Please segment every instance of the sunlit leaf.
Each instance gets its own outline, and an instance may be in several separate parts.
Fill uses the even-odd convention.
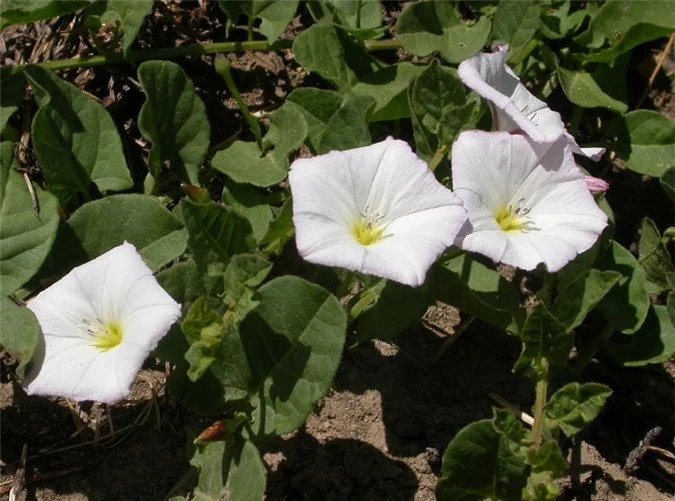
[[[458,63],[479,51],[486,44],[491,28],[491,23],[487,17],[482,17],[473,25],[468,24],[463,21],[457,11],[456,6],[449,2],[416,2],[407,6],[400,15],[396,25],[397,37],[407,51],[418,56],[425,56],[438,51],[444,59],[451,63]]]
[[[647,280],[645,273],[633,255],[626,249],[616,242],[612,242],[612,246],[602,254],[596,266],[602,270],[614,270],[621,273],[622,277],[618,282],[600,302],[598,308],[612,325],[615,329],[627,334],[635,332],[640,328],[646,318],[650,303],[649,295],[646,290]]]
[[[591,269],[559,292],[551,311],[565,326],[569,330],[574,329],[582,323],[588,313],[595,308],[602,299],[614,286],[620,279],[622,275],[617,271],[602,271]]]
[[[182,212],[186,228],[188,232],[188,247],[199,269],[210,275],[220,275],[233,255],[251,250],[255,247],[249,222],[230,209],[214,203],[200,204],[184,199],[181,203]]]
[[[14,170],[13,145],[9,142],[2,142],[0,146],[0,288],[3,295],[9,294],[29,280],[40,268],[50,251],[55,240],[59,224],[58,203],[54,196],[34,186],[39,214],[35,213],[29,190],[22,176]]]
[[[172,214],[154,197],[143,195],[132,194],[111,196],[85,204],[72,215],[68,223],[77,236],[82,246],[91,259],[126,241],[133,244],[151,269],[155,271],[180,256],[186,249],[187,235],[182,222]]]
[[[212,160],[211,164],[217,170],[227,175],[234,181],[238,183],[247,183],[261,187],[267,187],[278,183],[286,177],[288,168],[286,159],[271,152],[264,156],[254,142],[235,141],[230,147],[217,153]]]
[[[581,71],[572,71],[558,66],[558,76],[561,86],[569,100],[576,105],[588,108],[603,107],[622,114],[628,110],[628,98],[625,80],[625,65],[617,64],[615,68],[603,67],[592,73]]]
[[[670,168],[675,167],[675,123],[658,112],[649,110],[635,110],[622,117],[619,117],[604,124],[604,131],[607,149],[615,152],[619,157],[625,161],[628,168],[634,172],[660,178]]]
[[[239,214],[246,218],[251,226],[254,239],[259,243],[266,235],[274,216],[273,212],[269,204],[270,202],[269,198],[253,187],[245,184],[229,183],[224,186],[222,196],[222,200]]]
[[[90,198],[89,184],[94,182],[100,191],[117,191],[129,189],[134,185],[127,167],[121,141],[116,127],[110,116],[101,104],[72,85],[56,77],[53,73],[38,66],[29,66],[24,70],[40,107],[33,119],[32,128],[33,145],[50,190],[59,200],[66,210],[73,211],[84,201]]]
[[[240,326],[241,338],[245,348],[253,377],[253,385],[257,388],[250,403],[254,406],[252,432],[258,439],[272,434],[289,433],[303,424],[316,402],[327,393],[340,360],[345,339],[346,323],[345,315],[336,298],[322,288],[293,276],[284,276],[270,281],[259,289],[259,306],[247,316]]]
[[[316,24],[302,32],[294,39],[293,48],[296,61],[306,70],[316,72],[323,78],[335,85],[342,93],[357,83],[362,77],[371,72],[370,58],[364,48],[339,27],[325,24]]]
[[[591,48],[599,48],[606,44],[619,45],[630,31],[631,27],[641,24],[643,30],[649,30],[652,34],[650,38],[641,37],[645,40],[656,38],[667,35],[663,30],[675,31],[675,12],[669,2],[650,2],[647,9],[645,3],[628,0],[614,0],[603,4],[599,11],[594,15],[589,25],[588,29],[575,38],[576,42]]]
[[[114,19],[116,17],[120,20],[123,32],[123,48],[125,52],[128,52],[139,32],[146,16],[151,12],[155,0],[107,0],[107,12],[108,16]],[[105,13],[102,17],[105,19],[107,17]]]
[[[2,9],[2,18],[0,21],[0,31],[13,24],[25,24],[61,16],[75,11],[88,5],[91,1],[61,0],[3,0]]]
[[[493,21],[492,29],[490,37],[493,41],[501,41],[509,43],[509,51],[512,57],[517,57],[521,51],[533,38],[541,23],[541,12],[542,6],[540,2],[536,1],[501,1],[498,5]]]
[[[526,319],[520,334],[522,345],[521,355],[514,365],[514,372],[522,372],[529,377],[537,379],[545,372],[544,359],[552,366],[565,366],[573,343],[572,336],[564,326],[541,303],[534,307]]]
[[[596,383],[569,383],[554,393],[546,404],[545,413],[548,426],[552,428],[559,427],[566,436],[570,437],[578,433],[594,420],[603,408],[606,401],[612,393],[609,387]]]
[[[0,347],[18,359],[18,368],[24,367],[31,359],[35,350],[38,346],[41,334],[40,327],[36,317],[28,308],[18,306],[13,301],[3,294],[0,298],[0,321],[2,325],[0,332]]]
[[[639,244],[639,256],[638,261],[647,275],[647,283],[646,288],[649,293],[657,293],[666,290],[670,288],[668,281],[667,274],[675,270],[671,257],[667,249],[661,240],[661,236],[654,222],[650,218],[644,217],[641,223],[641,230]]]
[[[138,77],[146,96],[146,100],[141,109],[138,119],[138,126],[143,136],[152,142],[149,160],[150,171],[156,180],[165,164],[182,181],[199,186],[199,174],[201,166],[208,150],[210,137],[210,126],[203,103],[196,93],[192,83],[181,68],[175,63],[167,61],[148,61],[141,64],[138,69]]]
[[[224,499],[231,501],[260,501],[264,497],[266,482],[266,471],[258,450],[254,444],[235,434],[222,441],[212,441],[200,446],[190,461],[192,465],[198,469],[199,473],[198,484],[191,498],[194,501],[217,501]]]
[[[491,420],[482,420],[470,424],[458,432],[448,446],[443,456],[442,472],[436,488],[436,498],[440,501],[482,501],[487,498],[508,501],[521,501],[521,492],[527,481],[527,467],[522,456],[510,446],[511,439],[496,430]]]

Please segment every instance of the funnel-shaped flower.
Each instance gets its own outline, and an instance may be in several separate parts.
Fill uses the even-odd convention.
[[[44,336],[44,343],[39,347],[33,366],[24,383],[27,394],[60,396],[78,400],[94,400],[109,403],[117,402],[128,394],[130,387],[147,356],[180,315],[180,306],[160,286],[133,246],[126,242],[74,270],[30,301],[27,306],[36,315]]]
[[[488,101],[492,112],[493,122],[492,130],[511,132],[521,130],[538,143],[551,145],[559,141],[570,145],[573,153],[580,153],[598,161],[604,152],[604,148],[580,148],[574,139],[565,129],[559,113],[553,111],[543,102],[530,93],[511,69],[505,63],[508,51],[508,45],[496,45],[494,53],[480,53],[462,62],[458,68],[458,75],[466,85]]]
[[[463,249],[480,253],[494,260],[528,270],[534,269],[541,262],[551,272],[557,271],[578,254],[590,248],[606,226],[607,217],[597,206],[580,171],[575,164],[570,148],[545,148],[525,136],[496,132],[469,131],[461,134],[453,146],[452,153],[453,190],[462,199],[467,210],[470,224],[459,235],[457,243]]]
[[[459,229],[466,219],[466,213],[457,197],[437,182],[427,165],[413,153],[407,143],[389,138],[384,141],[370,146],[344,151],[335,151],[313,158],[296,160],[291,167],[289,179],[293,196],[293,209],[297,248],[303,258],[312,263],[345,268],[394,280],[412,286],[423,284],[428,269],[445,248],[451,245]]]

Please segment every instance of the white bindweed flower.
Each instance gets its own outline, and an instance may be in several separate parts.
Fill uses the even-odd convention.
[[[498,132],[469,131],[461,134],[452,147],[453,191],[463,200],[470,222],[458,237],[457,244],[464,249],[486,255],[496,262],[501,262],[530,271],[543,262],[550,273],[557,271],[577,255],[593,245],[607,224],[607,216],[598,208],[587,186],[583,175],[576,166],[570,148],[544,148],[525,136]]]
[[[69,397],[77,401],[92,400],[108,403],[117,402],[126,396],[135,377],[150,352],[180,315],[180,306],[161,288],[133,245],[125,242],[93,260],[73,269],[63,278],[39,294],[27,304],[39,321],[44,338],[34,358],[34,364],[24,383],[27,394]]]
[[[344,268],[394,280],[407,285],[418,286],[423,283],[428,269],[442,252],[451,244],[466,218],[466,213],[459,199],[437,181],[425,162],[418,158],[405,142],[389,138],[382,142],[346,151],[335,151],[317,157],[297,160],[292,164],[289,177],[293,198],[293,219],[296,230],[296,242],[299,253],[306,260],[312,263]]]
[[[511,69],[505,63],[508,51],[508,45],[496,45],[494,53],[479,53],[464,61],[458,66],[458,75],[465,85],[472,89],[488,101],[493,116],[493,131],[522,131],[538,143],[551,145],[559,141],[570,145],[573,153],[580,153],[596,161],[604,154],[605,148],[580,148],[572,136],[566,131],[559,113],[553,111],[543,102],[530,93]]]

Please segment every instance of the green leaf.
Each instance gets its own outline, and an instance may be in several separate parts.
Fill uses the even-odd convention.
[[[373,304],[359,316],[356,331],[360,340],[379,339],[390,339],[419,322],[429,305],[430,301],[428,284],[413,288],[394,282],[385,280],[384,286]]]
[[[301,111],[286,102],[269,116],[270,126],[265,138],[275,146],[275,152],[279,154],[287,155],[300,147],[307,136],[308,132],[308,125]]]
[[[541,20],[542,22],[539,28],[540,33],[546,37],[555,40],[567,37],[572,32],[576,30],[586,17],[587,13],[585,9],[576,10],[575,12],[569,13],[571,2],[570,0],[565,0],[557,9],[554,5],[550,5],[542,15]]]
[[[300,88],[290,94],[288,99],[303,115],[308,125],[307,145],[317,154],[322,154],[332,150],[344,150],[369,145],[371,139],[366,120],[369,111],[375,100],[369,96],[346,97],[343,101],[337,92],[310,88]]]
[[[672,358],[675,354],[675,327],[673,319],[668,310],[672,308],[672,303],[669,296],[669,306],[654,305],[650,310],[641,328],[631,336],[621,336],[612,340],[608,347],[609,354],[616,360],[626,366],[639,366],[662,363]]]
[[[75,233],[89,257],[93,258],[126,241],[133,244],[151,269],[155,271],[178,257],[185,251],[187,239],[186,231],[181,221],[172,214],[154,197],[136,194],[111,196],[85,204],[73,214],[68,223]]]
[[[665,170],[660,179],[660,183],[670,200],[675,203],[675,167],[670,167]]]
[[[167,61],[148,61],[141,64],[138,69],[138,77],[146,96],[146,100],[141,109],[138,119],[138,125],[142,135],[153,143],[149,158],[149,167],[152,175],[156,180],[164,165],[168,163],[169,170],[181,180],[193,185],[199,185],[199,172],[209,147],[210,127],[204,104],[195,92],[193,85],[184,72],[177,64]]]
[[[320,139],[318,152],[325,153],[334,150],[345,150],[371,144],[371,136],[367,126],[367,116],[374,103],[374,99],[369,96],[357,96],[350,99],[346,99],[343,104],[328,120],[327,126]]]
[[[253,443],[235,434],[229,437],[224,441],[213,441],[200,446],[191,460],[191,464],[199,470],[199,481],[191,499],[195,501],[218,501],[223,498],[232,501],[260,501],[264,497],[266,482],[266,471],[258,450]]]
[[[527,485],[523,488],[522,499],[524,501],[556,501],[560,496],[560,489],[555,485],[553,474],[549,471],[538,471],[530,474],[527,480]]]
[[[588,314],[617,283],[623,275],[617,271],[600,271],[592,268],[559,292],[551,311],[563,324],[567,330],[572,330],[579,326]]]
[[[603,384],[591,383],[580,384],[575,382],[566,385],[554,393],[550,398],[545,408],[546,424],[552,428],[560,428],[566,436],[571,437],[578,433],[594,420],[603,408],[606,401],[612,393],[611,389]]]
[[[629,51],[635,47],[649,41],[659,38],[669,36],[672,32],[674,28],[656,26],[644,23],[639,23],[628,28],[626,32],[616,38],[617,41],[608,49],[598,53],[586,55],[583,60],[588,63],[592,62],[605,63],[609,63],[622,54]]]
[[[295,15],[300,0],[292,0],[262,1],[258,0],[253,2],[254,8],[255,16],[262,19],[259,29],[262,34],[270,41],[275,41],[284,31]]]
[[[647,278],[646,289],[650,294],[662,292],[671,288],[667,277],[667,273],[675,271],[675,267],[667,249],[661,240],[661,236],[654,222],[650,218],[644,217],[641,223],[641,230],[639,244],[639,257],[638,261],[645,272]]]
[[[519,293],[515,286],[499,275],[496,271],[486,267],[465,253],[445,258],[433,266],[426,280],[431,280],[435,298],[446,303],[454,306],[466,313],[498,326],[512,333],[518,332],[524,316],[523,312],[520,308],[520,300]]]
[[[267,233],[274,216],[271,208],[269,204],[269,198],[261,193],[253,187],[245,184],[228,183],[223,189],[222,198],[223,202],[230,206],[238,213],[247,219],[252,228],[253,236],[256,242],[261,242]]]
[[[407,51],[418,56],[426,56],[437,50],[446,61],[453,63],[458,63],[481,50],[486,43],[491,29],[491,24],[487,17],[482,17],[473,25],[466,24],[458,13],[456,6],[449,2],[416,2],[406,7],[401,14],[396,24],[397,37]]]
[[[514,451],[511,439],[495,429],[491,420],[483,420],[472,423],[460,430],[447,447],[443,457],[442,474],[436,487],[436,494],[438,501],[482,501],[487,498],[505,501],[520,501],[522,488],[526,485],[527,475],[527,466],[519,453]]]
[[[254,254],[238,254],[233,257],[226,269],[224,275],[225,294],[224,301],[228,306],[230,312],[238,323],[259,304],[255,290],[264,280],[272,269],[272,264],[261,256]]]
[[[646,290],[647,280],[645,273],[633,255],[626,249],[616,242],[612,242],[611,246],[600,258],[597,263],[597,267],[602,270],[614,270],[621,273],[622,277],[617,284],[599,303],[598,308],[615,329],[627,334],[636,332],[644,322],[650,305],[650,298]]]
[[[18,306],[16,303],[3,294],[0,298],[0,317],[2,328],[0,331],[0,346],[5,350],[18,359],[18,369],[24,367],[32,358],[35,350],[38,346],[41,336],[40,326],[34,314],[27,308]]]
[[[198,270],[196,264],[192,258],[172,266],[157,273],[156,277],[159,283],[172,297],[176,301],[185,306],[193,302],[201,296],[208,295],[216,295],[217,291],[209,291]]]
[[[310,148],[313,152],[317,153],[320,145],[320,141],[325,132],[328,128],[328,123],[333,115],[339,110],[342,102],[342,97],[338,92],[327,90],[323,90],[309,87],[311,88],[300,88],[293,91],[288,97],[287,103],[301,112],[308,126],[307,143]]]
[[[530,447],[527,452],[526,462],[531,466],[533,472],[546,471],[551,473],[553,477],[557,478],[561,477],[568,467],[568,465],[556,440],[551,439],[541,444],[538,449],[535,447]]]
[[[39,215],[35,214],[28,188],[23,177],[14,170],[13,145],[9,142],[1,142],[0,147],[0,286],[2,295],[10,294],[30,279],[40,268],[50,251],[55,240],[59,224],[58,205],[56,198],[49,193],[34,187]]]
[[[287,176],[288,167],[286,159],[272,153],[263,156],[257,145],[252,142],[235,141],[230,147],[217,153],[211,161],[212,167],[228,176],[237,183],[248,183],[255,186],[264,187],[275,185]]]
[[[348,33],[336,26],[324,24],[317,24],[302,32],[294,39],[293,50],[296,61],[306,70],[318,73],[321,77],[335,85],[343,93],[357,83],[362,77],[371,72],[371,62],[370,57],[363,46],[355,41]]]
[[[265,236],[260,243],[260,245],[266,255],[281,254],[285,245],[292,237],[294,233],[294,227],[292,219],[292,199],[289,197],[271,223]]]
[[[120,138],[117,129],[110,116],[101,104],[40,66],[27,66],[25,74],[32,86],[40,108],[33,118],[32,129],[33,145],[51,192],[56,195],[66,211],[72,211],[90,197],[89,184],[93,181],[101,192],[128,190],[133,184],[125,159]]]
[[[521,355],[514,365],[514,372],[522,372],[527,376],[534,379],[538,379],[544,369],[542,365],[542,359],[546,359],[550,365],[561,367],[567,363],[568,357],[573,344],[573,338],[566,328],[548,311],[544,305],[540,303],[534,307],[526,319],[520,334],[522,345]]]
[[[6,76],[0,83],[0,132],[1,134],[10,118],[18,109],[22,101],[24,92],[25,80],[23,73]]]
[[[375,99],[375,105],[368,118],[369,122],[393,120],[410,117],[411,113],[408,104],[407,91],[413,79],[423,72],[426,66],[413,64],[408,62],[403,62],[383,68],[367,75],[349,91],[348,96],[369,96]]]
[[[435,60],[423,73],[414,79],[408,91],[408,97],[412,118],[417,154],[426,160],[430,159],[441,146],[449,148],[461,131],[475,126],[480,108],[479,100],[467,101],[467,95],[464,86],[453,71],[443,67]]]
[[[225,207],[214,203],[200,204],[185,199],[180,203],[186,228],[188,232],[188,246],[199,269],[209,275],[218,275],[224,272],[226,266],[233,255],[249,251],[255,247],[249,222],[233,211]]]
[[[675,166],[675,123],[656,111],[646,110],[635,110],[622,117],[606,122],[604,126],[607,148],[615,153],[625,161],[628,168],[635,172],[653,177],[662,177],[668,169]]]
[[[245,318],[240,327],[241,336],[253,376],[253,385],[257,388],[251,400],[254,410],[252,416],[252,431],[257,438],[291,432],[303,424],[316,402],[326,394],[329,389],[340,360],[345,339],[346,317],[336,298],[322,288],[293,276],[283,276],[270,281],[259,289],[259,306]]]
[[[569,100],[576,105],[588,108],[603,107],[621,114],[625,113],[628,109],[627,101],[628,99],[625,81],[625,66],[622,62],[616,64],[614,68],[604,66],[592,73],[581,71],[572,71],[558,66],[558,78],[562,88]]]
[[[619,45],[632,27],[640,24],[647,25],[640,29],[653,33],[653,38],[658,38],[675,30],[675,12],[668,1],[660,1],[645,3],[628,0],[615,0],[604,3],[600,9],[593,17],[587,30],[575,38],[575,42],[590,48],[601,48],[607,41],[613,46]],[[664,29],[669,31],[664,34]]]
[[[353,34],[368,32],[374,33],[382,25],[382,15],[380,2],[376,0],[318,0],[306,3],[307,7],[315,21],[319,23],[340,25],[344,29],[348,30]],[[360,23],[357,19],[358,3],[361,2]]]
[[[493,19],[493,23],[490,38],[494,41],[503,41],[509,44],[510,59],[517,57],[521,51],[534,37],[541,23],[541,12],[542,6],[539,1],[507,1],[500,1]]]
[[[0,31],[13,24],[26,24],[61,16],[75,11],[88,5],[91,1],[55,0],[3,0],[2,11],[2,18],[0,21]]]
[[[122,28],[124,33],[123,38],[123,49],[126,55],[139,32],[146,16],[151,12],[155,0],[107,0],[107,14],[117,14],[110,17],[117,17],[121,22]],[[106,13],[102,17],[106,18]]]

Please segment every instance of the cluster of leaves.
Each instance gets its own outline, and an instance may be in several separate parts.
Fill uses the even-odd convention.
[[[348,324],[360,341],[393,337],[418,322],[430,304],[439,300],[521,338],[524,349],[514,368],[540,383],[555,369],[566,366],[575,331],[592,312],[606,325],[604,336],[591,349],[605,349],[618,362],[632,366],[661,362],[675,354],[675,269],[665,244],[673,235],[672,227],[662,234],[652,219],[642,219],[637,257],[614,239],[613,209],[601,201],[613,224],[597,244],[555,276],[545,276],[537,307],[526,313],[517,286],[471,255],[449,250],[430,271],[424,286],[413,289],[388,281],[320,269],[307,275],[314,283],[294,275],[290,194],[283,184],[292,154],[304,143],[314,155],[362,146],[403,126],[411,128],[417,154],[434,165],[437,178],[448,185],[451,145],[461,130],[490,127],[485,105],[461,84],[452,66],[498,40],[510,43],[511,66],[543,100],[561,90],[574,107],[574,129],[590,108],[603,117],[602,127],[586,126],[586,138],[608,148],[633,172],[659,178],[668,197],[675,193],[675,125],[656,111],[629,110],[625,77],[632,49],[645,42],[669,35],[675,28],[675,13],[663,2],[651,2],[649,8],[623,1],[577,5],[569,1],[521,2],[418,2],[404,8],[395,27],[397,44],[414,56],[437,55],[430,64],[386,63],[369,49],[386,46],[381,7],[377,1],[220,1],[231,29],[244,19],[263,36],[274,42],[301,7],[316,21],[293,40],[295,61],[334,88],[297,88],[270,117],[266,132],[238,98],[254,141],[239,140],[212,155],[207,110],[181,66],[162,59],[139,64],[135,75],[147,97],[136,119],[142,136],[151,144],[146,173],[132,170],[123,146],[126,140],[102,104],[39,65],[3,72],[0,126],[4,138],[18,137],[15,118],[28,84],[36,105],[34,114],[24,104],[20,112],[31,118],[30,141],[47,188],[35,187],[22,172],[11,139],[0,144],[0,265],[2,296],[3,347],[17,357],[20,369],[31,360],[40,329],[31,312],[12,301],[27,298],[73,267],[127,240],[134,244],[166,290],[183,305],[183,319],[160,344],[155,355],[175,366],[167,387],[173,397],[191,411],[218,417],[222,436],[191,448],[191,463],[200,472],[193,499],[216,499],[224,489],[235,499],[261,499],[266,475],[256,446],[268,437],[296,430],[329,388],[341,357]],[[600,384],[574,382],[553,392],[543,411],[543,437],[533,437],[511,413],[496,410],[493,419],[473,423],[457,434],[445,454],[438,499],[554,499],[558,491],[552,482],[567,468],[556,437],[575,435],[596,417],[611,391]],[[38,21],[86,7],[85,23],[116,22],[120,53],[127,56],[153,1],[61,2],[4,2],[2,26]],[[223,193],[208,193],[205,180],[217,174],[225,177]],[[226,62],[215,64],[236,99],[237,95]],[[343,307],[337,300],[359,280],[361,288]]]

